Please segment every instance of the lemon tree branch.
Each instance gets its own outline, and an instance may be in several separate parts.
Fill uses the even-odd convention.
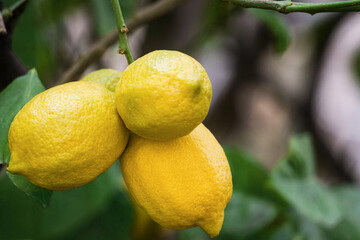
[[[130,64],[134,61],[131,50],[128,43],[127,37],[128,29],[126,25],[122,14],[121,7],[118,0],[111,0],[113,7],[116,19],[119,37],[119,53],[125,55],[129,65]]]
[[[57,84],[65,83],[71,81],[76,81],[87,68],[93,63],[99,60],[108,48],[115,44],[118,39],[118,31],[114,30],[95,43],[81,56],[79,58],[62,76],[58,81]],[[188,0],[160,0],[141,9],[132,16],[127,22],[127,26],[130,33],[135,30],[139,27],[159,17],[164,15],[177,7]]]
[[[285,14],[295,12],[302,12],[306,13],[313,14],[324,12],[343,12],[360,11],[360,0],[355,0],[341,1],[322,3],[310,3],[294,2],[286,0],[284,1],[255,0],[254,0],[220,0],[227,3],[245,8],[255,8],[272,10],[280,12]]]

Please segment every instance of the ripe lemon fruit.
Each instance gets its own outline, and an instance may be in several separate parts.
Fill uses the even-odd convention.
[[[115,92],[116,86],[120,80],[121,78],[122,73],[119,71],[111,69],[101,69],[90,73],[83,77],[80,81],[96,82],[104,86],[109,90],[113,92]]]
[[[203,121],[207,114],[209,109],[212,94],[211,83],[205,70],[198,61],[187,55],[177,51],[160,50],[152,52],[138,59],[127,67],[123,73],[120,83],[116,86],[116,97],[117,109],[127,128],[136,134],[143,137],[156,140],[168,140],[184,136],[188,134]]]
[[[132,134],[128,145],[121,158],[121,168],[125,182],[130,193],[138,205],[142,207],[154,221],[166,228],[178,230],[199,226],[212,237],[217,236],[221,229],[224,217],[224,210],[232,195],[232,178],[229,165],[223,150],[213,135],[204,125],[200,124],[189,135],[169,141],[156,141],[143,138]]]
[[[49,89],[37,95],[22,108],[13,120],[9,130],[9,146],[11,154],[10,164],[7,170],[12,173],[22,175],[35,185],[52,190],[65,190],[81,186],[93,180],[112,165],[122,153],[127,143],[129,134],[117,112],[115,102],[115,95],[100,84],[89,82],[72,82]]]

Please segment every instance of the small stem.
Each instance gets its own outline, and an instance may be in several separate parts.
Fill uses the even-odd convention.
[[[114,11],[116,18],[117,25],[119,38],[119,53],[125,55],[127,60],[128,64],[131,64],[134,60],[133,56],[132,55],[131,50],[128,43],[127,36],[128,29],[125,24],[120,5],[118,0],[111,0],[111,1]]]
[[[56,84],[62,84],[67,82],[74,81],[78,80],[83,72],[93,63],[100,59],[106,50],[117,42],[118,38],[118,33],[117,29],[115,29],[97,42],[95,43],[80,56],[72,65],[69,69],[68,68],[59,80],[58,80]],[[190,0],[159,0],[150,4],[136,12],[127,22],[130,32],[132,32],[138,28],[172,11],[179,6]]]
[[[11,17],[14,11],[23,4],[29,0],[18,0],[18,1],[13,4],[13,5],[8,8],[4,8],[1,13],[3,17],[5,20]]]
[[[312,14],[323,12],[341,12],[360,11],[360,0],[351,0],[334,2],[320,3],[310,3],[294,2],[287,0],[282,1],[270,0],[220,0],[231,4],[246,8],[256,8],[274,10],[285,14],[295,12],[303,12],[307,13]]]

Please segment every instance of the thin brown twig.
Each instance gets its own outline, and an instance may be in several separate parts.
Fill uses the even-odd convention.
[[[12,35],[16,26],[17,22],[22,15],[26,8],[27,4],[30,0],[20,0],[15,3],[10,7],[11,13],[10,15],[4,15],[3,2],[0,0],[0,6],[1,14],[3,18],[6,31],[6,34],[0,34],[0,91],[4,89],[17,77],[23,75],[28,71],[26,67],[16,55],[12,50]]]
[[[90,47],[73,65],[72,67],[67,70],[59,80],[56,84],[61,84],[72,81],[76,81],[87,68],[95,61],[99,60],[106,50],[117,42],[118,38],[118,30],[114,30],[108,34]],[[140,10],[131,17],[127,22],[127,26],[130,32],[132,32],[139,27],[169,12],[188,0],[161,0],[147,6]]]

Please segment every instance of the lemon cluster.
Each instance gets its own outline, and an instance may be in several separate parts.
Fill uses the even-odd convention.
[[[147,212],[152,219],[164,227],[176,230],[199,226],[212,237],[217,236],[221,229],[224,217],[224,210],[232,195],[232,180],[229,165],[223,150],[211,132],[201,123],[207,115],[211,99],[211,84],[204,68],[194,59],[180,52],[163,50],[150,53],[140,58],[130,65],[123,73],[108,69],[99,70],[84,77],[81,81],[64,84],[47,90],[37,95],[22,108],[12,122],[9,132],[9,146],[11,154],[11,160],[8,168],[9,172],[22,175],[35,185],[52,190],[65,190],[81,186],[91,181],[104,172],[119,158],[124,179],[130,193],[137,204]]]

